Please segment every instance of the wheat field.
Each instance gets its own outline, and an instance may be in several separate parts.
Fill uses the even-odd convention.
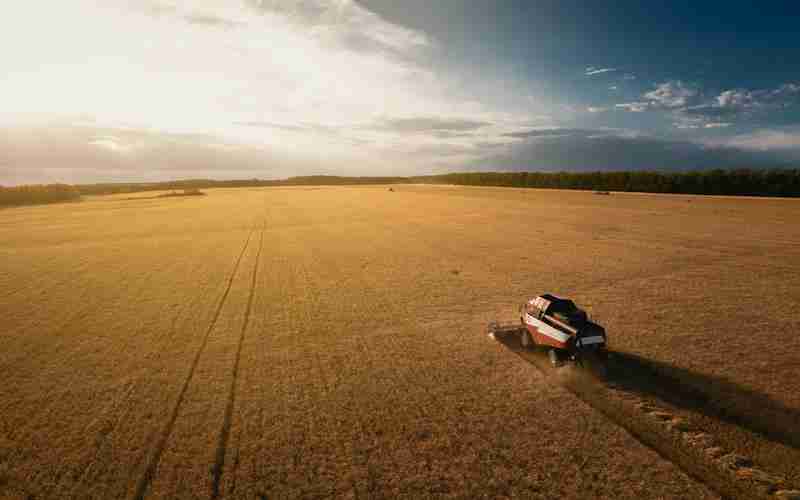
[[[484,332],[488,320],[513,321],[520,301],[545,291],[570,297],[607,329],[611,346],[631,368],[651,367],[656,383],[630,389],[661,402],[675,414],[782,479],[781,488],[800,484],[800,335],[800,202],[792,200],[618,194],[598,197],[588,192],[402,185],[390,192],[386,186],[211,189],[205,197],[127,199],[121,196],[96,197],[74,204],[0,210],[0,498],[719,498],[719,490],[667,458]]]

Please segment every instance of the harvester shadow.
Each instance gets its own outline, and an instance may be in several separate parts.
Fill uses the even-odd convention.
[[[624,391],[644,397],[654,397],[674,406],[714,419],[743,428],[770,441],[800,450],[800,411],[789,407],[769,396],[739,385],[725,378],[693,371],[625,352],[610,352],[607,366],[607,371],[603,378],[591,377],[596,384],[608,384]],[[523,350],[516,335],[499,335],[495,338],[504,346],[535,366],[552,370],[547,364],[546,352],[541,349]]]

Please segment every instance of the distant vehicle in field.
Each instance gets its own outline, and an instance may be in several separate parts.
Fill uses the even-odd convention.
[[[544,294],[526,301],[520,308],[520,325],[504,325],[494,322],[489,325],[489,333],[518,334],[521,345],[525,350],[535,345],[547,348],[550,361],[555,366],[560,366],[566,361],[580,361],[588,355],[603,363],[607,356],[607,337],[603,327],[589,320],[587,312],[577,307],[572,300],[557,297],[551,294]]]

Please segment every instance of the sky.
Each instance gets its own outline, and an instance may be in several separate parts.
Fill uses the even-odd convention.
[[[403,0],[67,0],[45,3],[2,0],[0,59],[0,184],[71,182],[149,181],[188,178],[277,178],[295,175],[408,175],[477,170],[588,170],[800,167],[800,2],[664,2]]]

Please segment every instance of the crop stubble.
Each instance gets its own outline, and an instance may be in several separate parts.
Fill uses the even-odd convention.
[[[27,238],[0,224],[3,236],[16,234],[17,247],[1,249],[14,265],[4,270],[3,283],[43,283],[41,271],[52,275],[54,297],[38,307],[35,287],[20,287],[3,303],[4,311],[24,311],[4,334],[12,341],[0,364],[21,386],[1,388],[0,487],[39,494],[68,491],[76,497],[142,497],[427,496],[527,496],[710,497],[714,495],[624,432],[482,334],[486,320],[512,318],[518,300],[545,289],[572,296],[608,325],[614,347],[701,374],[726,377],[782,403],[787,427],[799,404],[770,378],[755,374],[756,361],[738,362],[756,344],[748,335],[725,330],[723,343],[715,312],[743,321],[731,304],[743,296],[752,301],[762,289],[781,293],[755,316],[760,327],[792,329],[794,318],[781,312],[798,299],[792,281],[780,279],[795,271],[797,231],[785,226],[798,209],[788,201],[703,199],[626,195],[593,197],[587,193],[403,186],[390,193],[381,188],[214,190],[200,200],[92,201],[46,219],[39,208],[8,211],[24,222],[26,213],[51,231]],[[735,425],[726,435],[735,448],[744,434],[764,458],[781,448],[784,476],[797,464],[796,449]],[[779,377],[797,375],[792,340],[769,351]],[[691,331],[673,315],[703,302]],[[91,262],[72,269],[72,295],[58,269],[69,261]],[[716,420],[695,408],[684,408],[701,424],[714,427]],[[748,393],[730,388],[732,400],[747,407]],[[249,232],[256,228],[237,268],[231,270]],[[77,297],[100,298],[83,310]]]

